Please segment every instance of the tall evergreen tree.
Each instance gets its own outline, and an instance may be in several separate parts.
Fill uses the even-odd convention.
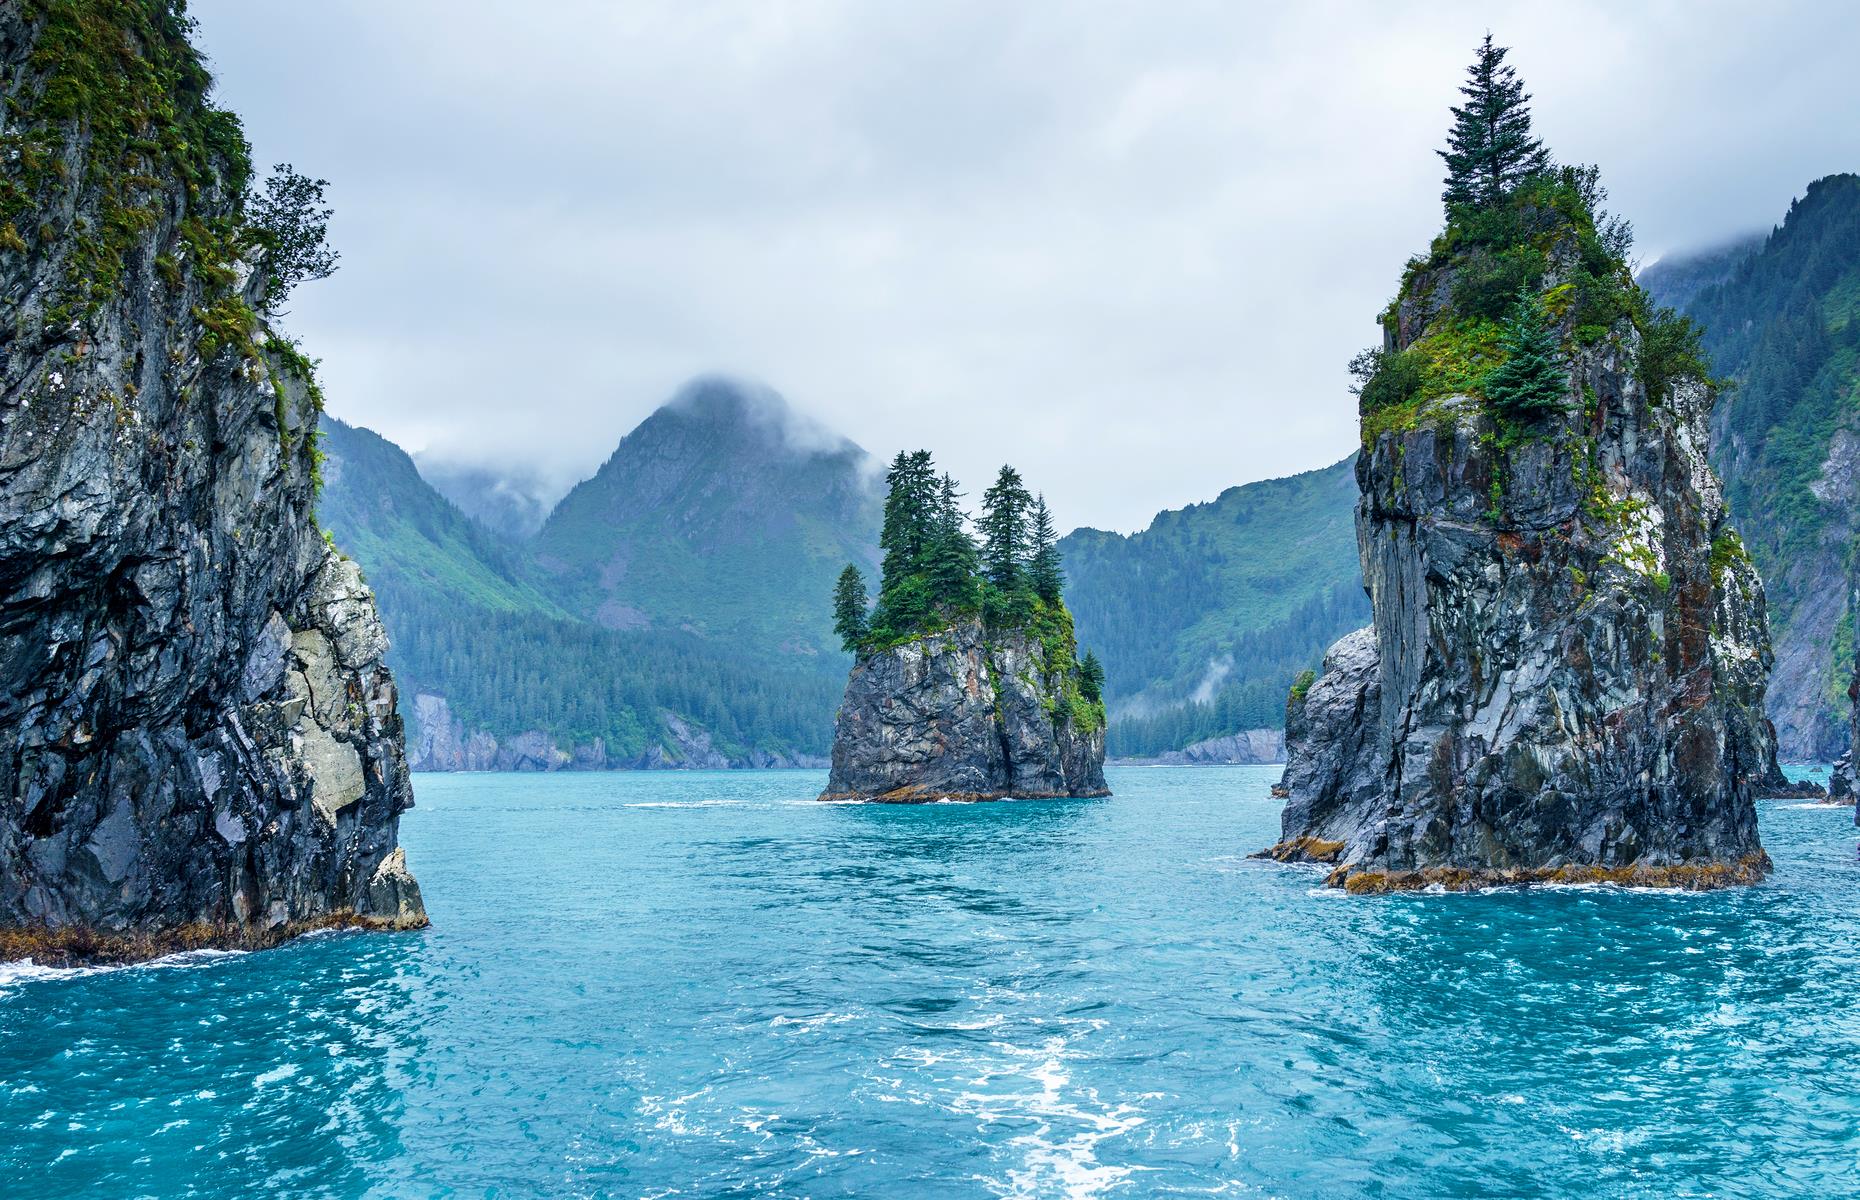
[[[935,611],[935,602],[925,573],[927,556],[933,539],[940,487],[929,450],[898,453],[887,473],[888,489],[880,538],[883,557],[878,600],[869,626],[872,636],[893,636],[921,629]]]
[[[1030,548],[1028,568],[1029,583],[1036,595],[1049,604],[1059,603],[1063,587],[1063,572],[1060,555],[1056,546],[1057,537],[1051,516],[1042,494],[1035,499],[1030,524]]]
[[[1488,31],[1472,65],[1467,69],[1468,81],[1460,89],[1467,103],[1452,108],[1455,120],[1448,139],[1448,149],[1440,152],[1448,167],[1442,199],[1449,208],[1459,205],[1487,206],[1500,199],[1524,179],[1549,167],[1548,153],[1532,132],[1528,95],[1514,69],[1503,62],[1509,48],[1495,46]]]
[[[1080,664],[1080,683],[1081,691],[1086,699],[1095,703],[1102,700],[1105,672],[1101,662],[1093,650],[1088,650]]]
[[[884,508],[880,545],[884,552],[880,589],[881,595],[922,571],[925,556],[932,539],[939,486],[930,451],[920,450],[913,452],[899,452],[887,472],[888,493]]]
[[[1484,389],[1488,400],[1501,412],[1519,421],[1530,421],[1558,410],[1568,395],[1568,376],[1561,360],[1561,349],[1555,331],[1549,326],[1540,299],[1529,291],[1520,294],[1503,326],[1499,344],[1506,358],[1486,376]]]
[[[1025,589],[1029,537],[1027,519],[1032,500],[1018,472],[1005,464],[998,474],[996,482],[983,495],[983,514],[978,525],[983,538],[982,566],[985,579],[1001,598],[1015,597]]]
[[[869,635],[868,600],[865,579],[855,564],[848,564],[837,579],[834,597],[835,629],[846,651],[857,653]]]
[[[967,531],[954,478],[946,473],[940,481],[930,543],[926,555],[925,568],[934,602],[940,608],[952,611],[972,610],[976,603],[978,555],[975,543]]]

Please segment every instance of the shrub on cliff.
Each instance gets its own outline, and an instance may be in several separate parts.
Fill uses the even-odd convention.
[[[312,179],[296,172],[290,163],[277,164],[261,191],[249,195],[245,201],[247,228],[252,239],[263,249],[263,265],[267,275],[266,308],[275,311],[301,282],[327,278],[336,268],[340,256],[326,244],[327,226],[333,211],[324,204],[326,180]]]

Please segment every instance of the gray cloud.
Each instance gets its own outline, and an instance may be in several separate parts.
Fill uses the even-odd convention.
[[[1334,462],[1356,437],[1344,362],[1369,340],[1404,259],[1436,232],[1439,146],[1464,60],[1488,25],[1509,45],[1535,96],[1539,128],[1561,159],[1599,162],[1616,208],[1636,221],[1644,257],[1772,224],[1810,179],[1860,163],[1845,48],[1856,44],[1860,16],[1846,6],[1801,4],[1315,4],[1252,12],[1232,3],[680,3],[193,0],[224,102],[243,113],[260,162],[286,161],[331,180],[342,271],[297,297],[288,324],[322,360],[333,411],[437,459],[513,463],[563,481],[592,471],[624,433],[692,376],[717,371],[764,380],[806,412],[881,456],[923,445],[974,488],[1010,459],[1053,501],[1062,523],[1136,529],[1158,508],[1210,498],[1225,486]]]

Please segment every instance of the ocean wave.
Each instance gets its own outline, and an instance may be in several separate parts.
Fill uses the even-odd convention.
[[[212,949],[196,949],[137,963],[87,965],[66,967],[38,964],[30,958],[0,962],[0,989],[30,982],[64,980],[124,971],[187,968],[211,965],[219,960],[244,956],[248,951]]]

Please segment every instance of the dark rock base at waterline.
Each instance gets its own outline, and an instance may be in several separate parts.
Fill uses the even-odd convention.
[[[886,804],[926,804],[943,802],[972,803],[1014,800],[1097,799],[1112,795],[1108,788],[1076,792],[1023,791],[1012,790],[1004,791],[954,793],[911,786],[907,786],[881,793],[871,794],[855,792],[825,792],[816,799],[825,802],[856,802]]]
[[[29,926],[0,927],[0,961],[30,960],[39,966],[66,967],[131,964],[197,950],[253,951],[272,948],[309,933],[345,929],[385,932],[424,930],[431,924],[424,913],[390,917],[339,911],[265,930],[231,924],[219,925],[200,923],[145,932],[104,931],[82,926],[57,927]]]
[[[1325,884],[1358,896],[1438,889],[1453,892],[1466,892],[1495,887],[1519,887],[1537,885],[1611,884],[1619,886],[1701,891],[1761,883],[1773,866],[1767,853],[1760,850],[1733,861],[1665,864],[1640,864],[1612,867],[1584,864],[1521,868],[1483,868],[1444,866],[1392,871],[1368,870],[1353,864],[1336,865],[1325,878]],[[1302,837],[1276,844],[1250,857],[1282,862],[1330,865],[1343,850],[1345,843]]]

